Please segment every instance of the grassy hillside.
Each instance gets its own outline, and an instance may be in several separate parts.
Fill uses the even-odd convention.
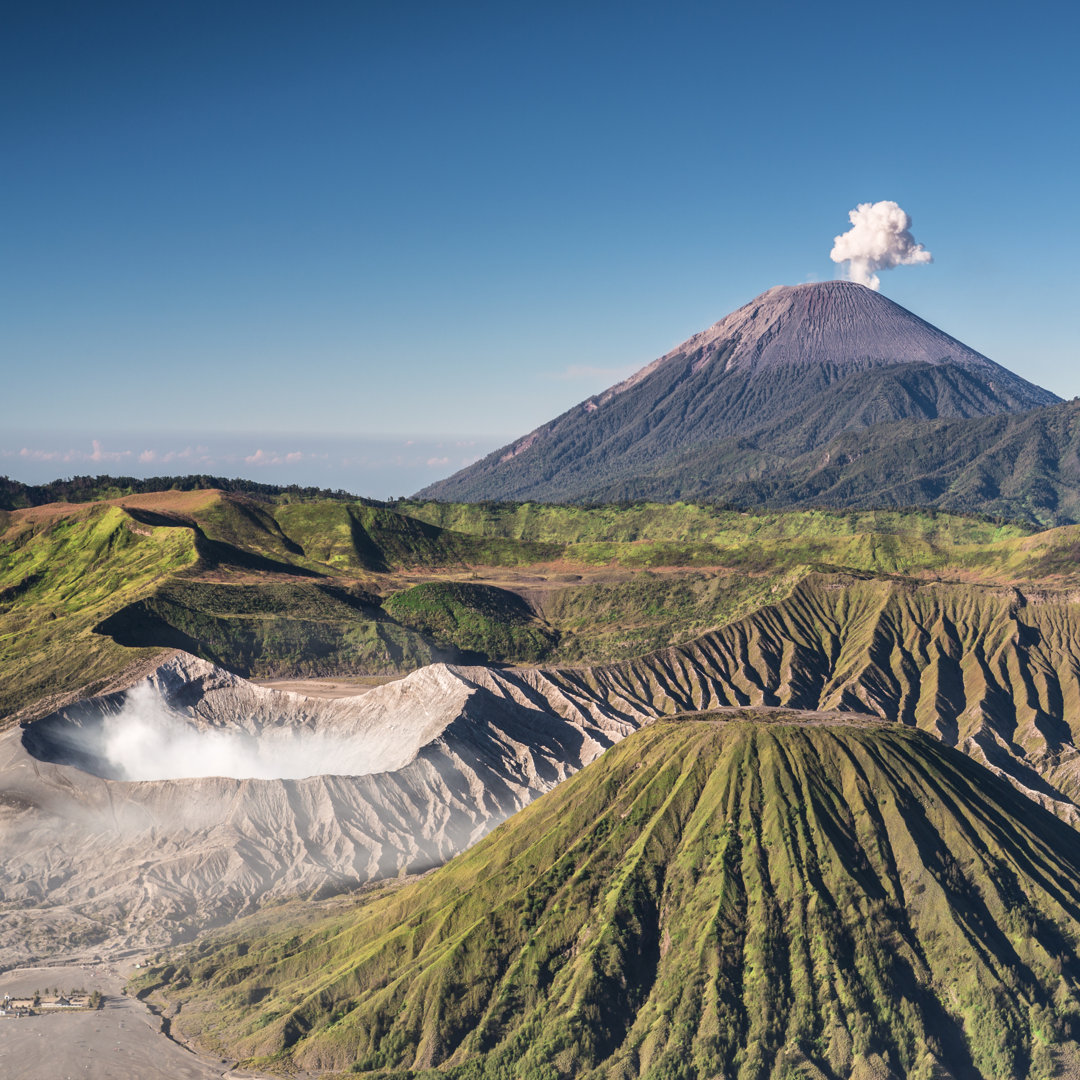
[[[537,663],[553,651],[555,636],[518,594],[491,586],[452,582],[429,582],[390,596],[385,609],[401,623],[413,628],[446,647],[456,648],[481,659],[492,657],[515,663]]]
[[[0,548],[6,555],[0,597],[3,680],[0,717],[42,696],[99,684],[129,662],[165,648],[183,647],[240,673],[253,675],[392,674],[439,659],[508,663],[596,664],[630,659],[688,641],[786,596],[815,569],[990,584],[1037,582],[1040,589],[1075,585],[1080,537],[1073,528],[1035,534],[1030,528],[930,512],[742,512],[691,504],[641,504],[584,508],[519,504],[492,505],[398,504],[393,508],[345,500],[266,499],[199,489],[145,494],[80,506],[60,504],[7,512]],[[101,543],[101,527],[116,538]]]
[[[92,630],[98,622],[119,608],[153,594],[160,581],[194,566],[198,559],[194,532],[185,528],[159,528],[139,524],[117,506],[97,505],[60,516],[20,516],[0,537],[0,717],[37,698],[61,696],[79,689],[101,686],[129,664],[149,654],[147,649],[127,649]]]
[[[915,509],[847,511],[808,510],[783,512],[738,510],[705,504],[644,502],[583,507],[530,503],[458,504],[404,501],[397,506],[402,514],[460,533],[562,545],[565,557],[608,558],[628,565],[643,564],[654,558],[662,565],[679,565],[670,558],[681,554],[683,562],[733,562],[775,564],[829,563],[878,572],[901,572],[936,568],[984,558],[1003,543],[1033,534],[1031,526]]]
[[[461,660],[461,653],[449,640],[445,647],[387,616],[376,597],[343,589],[325,581],[222,584],[176,578],[162,585],[152,596],[129,605],[100,622],[95,629],[120,644],[134,648],[151,641],[160,647],[180,648],[210,660],[238,674],[258,677],[331,675],[345,670],[377,675],[390,674],[442,660]]]
[[[282,501],[196,488],[189,491],[160,491],[77,505],[59,503],[4,512],[0,537],[0,718],[41,699],[58,700],[81,690],[91,693],[132,663],[169,648],[183,648],[246,675],[283,675],[402,672],[441,659],[489,658],[472,640],[458,647],[454,635],[423,634],[383,609],[383,597],[409,588],[426,575],[475,575],[474,565],[497,569],[527,566],[560,550],[549,545],[456,533],[373,505],[342,500]],[[499,634],[487,641],[499,659],[519,657],[514,651],[498,655]],[[519,658],[538,658],[536,647]]]
[[[1015,588],[830,574],[811,574],[800,580],[786,597],[768,602],[691,642],[615,664],[549,672],[549,679],[613,706],[659,715],[726,706],[783,706],[798,709],[836,709],[873,715],[918,727],[1003,772],[1070,821],[1077,822],[1080,797],[1080,603],[1074,590],[1052,590],[1026,595]]]
[[[759,716],[752,722],[705,717],[658,723],[632,736],[441,870],[322,923],[253,930],[238,926],[142,976],[136,988],[180,1009],[172,1031],[259,1069],[332,1070],[379,1077],[648,1077],[1044,1077],[1077,1060],[1080,1025],[1080,837],[972,762],[923,734],[894,726]]]

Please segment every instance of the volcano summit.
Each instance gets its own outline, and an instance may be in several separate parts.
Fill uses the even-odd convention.
[[[1056,403],[1055,395],[1028,382],[876,292],[854,282],[830,282],[773,288],[613,387],[420,494],[446,500],[520,499],[558,501],[584,501],[628,498],[731,497],[731,483],[761,480],[847,431],[892,423],[974,418],[1023,412]]]

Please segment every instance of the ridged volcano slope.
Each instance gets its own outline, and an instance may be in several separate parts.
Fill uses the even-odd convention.
[[[749,705],[862,712],[918,727],[1008,775],[1031,795],[1073,822],[1080,790],[1080,604],[1074,593],[1023,594],[1018,589],[914,582],[812,573],[786,599],[755,612],[689,644],[618,665],[548,672],[557,685],[603,702],[608,709],[634,716]]]
[[[1057,402],[1055,395],[1022,379],[879,294],[853,282],[829,282],[771,289],[625,380],[449,478],[425,488],[419,496],[454,501],[505,499],[573,501],[650,496],[671,499],[694,492],[701,497],[721,496],[734,459],[741,470],[736,480],[755,479],[780,462],[815,449],[844,431],[895,421],[977,417],[1021,411]],[[708,474],[682,465],[687,454],[711,465]]]
[[[629,738],[466,853],[422,881],[317,927],[206,946],[144,979],[181,1008],[172,1031],[264,1065],[388,1076],[677,1078],[1039,1076],[1076,1059],[1080,1014],[1080,836],[974,763],[918,731],[870,722],[723,722],[709,717],[654,724]]]

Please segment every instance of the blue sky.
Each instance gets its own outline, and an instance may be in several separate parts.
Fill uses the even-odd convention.
[[[882,292],[1010,368],[1066,397],[1080,394],[1075,325],[1078,161],[1077,12],[1070,4],[866,4],[406,3],[102,3],[7,5],[0,28],[0,72],[5,164],[0,173],[0,348],[8,406],[0,439],[0,471],[30,481],[81,472],[213,471],[276,482],[320,483],[376,495],[401,494],[524,432],[644,364],[770,286],[837,276],[827,254],[857,202],[895,199],[936,261],[882,273]]]

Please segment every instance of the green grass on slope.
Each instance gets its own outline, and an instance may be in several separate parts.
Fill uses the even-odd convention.
[[[728,510],[704,504],[685,503],[587,507],[535,504],[455,504],[426,502],[398,504],[402,513],[461,532],[565,545],[566,557],[643,566],[719,562],[725,565],[828,564],[885,573],[932,569],[985,556],[985,552],[1033,534],[1033,528],[929,511],[800,511],[778,512]]]
[[[182,648],[244,676],[315,676],[358,670],[367,674],[390,674],[442,660],[461,660],[451,641],[445,648],[387,616],[377,599],[324,582],[221,584],[176,580],[165,583],[154,595],[127,606],[99,623],[96,630],[127,646],[150,642],[159,647]]]
[[[307,571],[350,574],[386,573],[404,568],[439,568],[481,564],[491,566],[517,566],[559,555],[559,547],[494,536],[480,537],[442,528],[381,507],[335,499],[299,500],[282,503],[238,495],[218,496],[191,514],[191,523],[197,525],[211,543],[256,556],[268,563],[262,569],[287,570],[290,566]]]
[[[395,506],[399,512],[459,532],[536,541],[561,543],[710,540],[722,543],[726,536],[738,541],[818,536],[840,536],[871,533],[921,539],[943,547],[992,541],[1007,536],[1027,535],[1032,529],[1018,524],[1006,525],[930,510],[821,510],[774,512],[727,509],[705,503],[638,503],[601,506],[580,506],[534,503],[449,503],[425,501],[402,501]]]
[[[92,633],[97,622],[120,606],[151,594],[160,580],[196,563],[195,536],[189,528],[155,528],[136,522],[118,507],[100,506],[39,522],[28,522],[10,529],[0,542],[0,717],[36,698],[66,693],[104,681],[144,653],[123,649],[107,637]]]
[[[748,611],[782,600],[807,572],[806,566],[750,573],[693,571],[677,574],[666,574],[645,570],[624,581],[579,584],[550,592],[543,600],[543,616],[558,634],[558,643],[547,659],[552,664],[601,664],[628,660],[694,639]]]
[[[995,764],[1028,788],[1055,799],[1071,818],[1070,803],[1080,806],[1080,776],[1074,748],[1080,744],[1080,686],[1076,659],[1080,654],[1080,606],[1073,591],[1062,590],[1027,599],[1015,589],[951,584],[920,585],[889,579],[814,574],[801,579],[790,594],[692,642],[618,664],[591,667],[585,672],[554,672],[552,678],[588,688],[591,694],[617,708],[634,704],[656,714],[674,714],[720,706],[775,706],[868,713],[920,728]]]
[[[626,1078],[937,1077],[1042,1077],[1080,1048],[1080,836],[977,765],[920,733],[894,726],[775,722],[662,721],[630,737],[439,871],[324,923],[247,936],[238,926],[142,976],[136,988],[181,1007],[173,1031],[258,1068],[332,1070],[379,1077],[528,1078]]]
[[[271,508],[277,525],[303,553],[305,559],[342,570],[363,570],[384,573],[399,568],[467,565],[514,566],[538,561],[558,554],[551,546],[493,536],[474,536],[443,528],[387,509],[357,503],[319,502],[297,502]]]
[[[342,500],[279,501],[207,492],[197,498],[164,492],[126,510],[106,505],[6,517],[0,600],[0,717],[40,697],[97,684],[151,649],[180,646],[243,673],[287,675],[408,671],[433,659],[469,657],[497,663],[594,663],[623,660],[682,643],[785,595],[813,568],[977,581],[1029,581],[1045,575],[1053,587],[1076,585],[1080,527],[1033,534],[1022,528],[927,512],[748,514],[689,504],[594,507],[398,505],[397,510]],[[97,521],[127,523],[104,545],[92,536]],[[405,589],[437,574],[412,594]]]
[[[455,582],[428,582],[391,596],[384,607],[398,621],[417,630],[441,645],[476,654],[480,658],[493,658],[516,663],[537,663],[551,653],[556,638],[519,595],[492,586]]]

